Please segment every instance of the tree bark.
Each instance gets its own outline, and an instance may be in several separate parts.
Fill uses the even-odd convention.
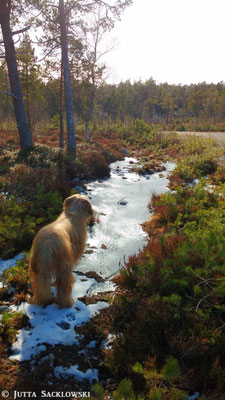
[[[29,86],[28,65],[26,64],[25,68],[26,84],[26,108],[28,124],[31,133],[32,135],[32,127],[30,113],[30,99]]]
[[[89,124],[92,120],[94,111],[94,106],[96,87],[95,83],[95,79],[94,66],[92,69],[91,85],[90,100],[90,101],[88,109],[86,116],[85,126],[86,138],[86,139],[87,144],[90,140],[90,137]]]
[[[90,137],[89,124],[89,120],[86,120],[85,125],[85,130],[86,138],[86,142],[89,143],[90,141]]]
[[[73,106],[72,91],[70,74],[70,70],[68,54],[68,45],[66,23],[66,17],[64,4],[64,0],[59,0],[59,19],[61,35],[61,44],[62,58],[64,77],[64,85],[65,105],[66,111],[67,133],[67,153],[71,159],[74,159],[76,155],[76,143],[75,136],[74,119]]]
[[[15,114],[16,118],[17,126],[19,132],[20,144],[20,149],[26,149],[31,148],[33,144],[32,137],[27,120],[23,101],[23,97],[20,83],[20,79],[17,66],[15,47],[13,42],[12,33],[10,25],[10,17],[11,1],[4,0],[0,0],[0,21],[5,49],[5,53],[8,70],[9,78],[11,89]]]
[[[63,149],[64,147],[64,131],[63,114],[63,70],[62,59],[61,62],[61,69],[60,84],[60,88],[59,105],[59,114],[60,128],[59,143],[60,149]]]

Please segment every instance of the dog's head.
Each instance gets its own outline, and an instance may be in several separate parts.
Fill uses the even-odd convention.
[[[64,212],[67,214],[81,214],[86,218],[87,222],[89,225],[93,225],[95,221],[94,213],[92,207],[92,206],[87,196],[78,194],[70,196],[66,199],[65,200],[63,206]]]

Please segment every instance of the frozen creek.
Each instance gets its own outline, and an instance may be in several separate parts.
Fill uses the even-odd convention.
[[[100,221],[88,232],[87,249],[86,253],[75,269],[84,273],[90,271],[94,271],[104,278],[106,278],[117,272],[130,255],[137,253],[143,246],[147,237],[140,224],[149,219],[149,213],[147,206],[153,193],[160,194],[169,190],[167,187],[168,183],[168,173],[174,169],[175,165],[168,162],[165,164],[166,170],[162,172],[158,172],[151,175],[141,176],[132,171],[132,167],[138,162],[135,158],[126,157],[123,161],[119,161],[111,164],[111,177],[103,181],[97,181],[87,185],[87,193],[90,199]]]

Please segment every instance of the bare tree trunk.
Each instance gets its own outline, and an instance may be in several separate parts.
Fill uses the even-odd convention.
[[[20,79],[17,66],[16,56],[12,33],[10,25],[10,21],[11,1],[1,0],[0,5],[0,21],[5,49],[5,53],[8,70],[10,84],[13,97],[13,102],[16,119],[17,123],[17,127],[19,132],[20,144],[20,149],[26,149],[31,148],[33,144],[32,137],[27,120],[23,101],[23,97],[20,83]]]
[[[59,143],[60,149],[63,149],[64,147],[64,131],[63,114],[63,70],[62,59],[61,62],[61,70],[60,87],[59,105],[59,112],[60,128],[60,132]]]
[[[92,120],[93,118],[94,108],[95,94],[96,88],[94,70],[94,66],[92,70],[92,75],[91,88],[89,108],[87,112],[85,124],[86,138],[86,139],[87,144],[90,140],[89,124]]]
[[[28,124],[31,134],[32,132],[32,128],[30,113],[30,99],[29,94],[30,96],[29,91],[29,84],[28,79],[29,81],[28,72],[28,68],[27,64],[25,68],[26,82],[26,108]]]
[[[61,35],[61,45],[62,57],[64,76],[64,84],[65,104],[66,110],[67,132],[67,153],[71,159],[74,159],[76,155],[76,142],[75,138],[74,117],[73,109],[72,90],[71,85],[70,70],[68,54],[68,45],[67,36],[66,21],[66,17],[64,5],[64,0],[59,0],[59,16]]]
[[[87,119],[85,122],[85,128],[86,140],[87,144],[90,140],[89,124],[89,122]]]
[[[92,121],[94,109],[94,96],[95,98],[94,92],[94,88],[92,88],[92,91],[90,97],[90,108],[88,112],[87,113],[85,124],[86,138],[86,140],[87,144],[90,140],[90,136],[89,125],[90,121]]]

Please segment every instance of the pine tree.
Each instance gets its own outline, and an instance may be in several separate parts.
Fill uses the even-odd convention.
[[[31,148],[33,144],[31,134],[27,120],[23,100],[23,96],[20,83],[20,79],[17,66],[16,53],[13,38],[13,33],[11,29],[10,21],[12,5],[12,0],[0,0],[0,22],[4,44],[5,52],[5,56],[7,64],[10,84],[11,88],[11,94],[13,101],[14,109],[17,123],[17,127],[19,132],[20,146],[21,150]]]

